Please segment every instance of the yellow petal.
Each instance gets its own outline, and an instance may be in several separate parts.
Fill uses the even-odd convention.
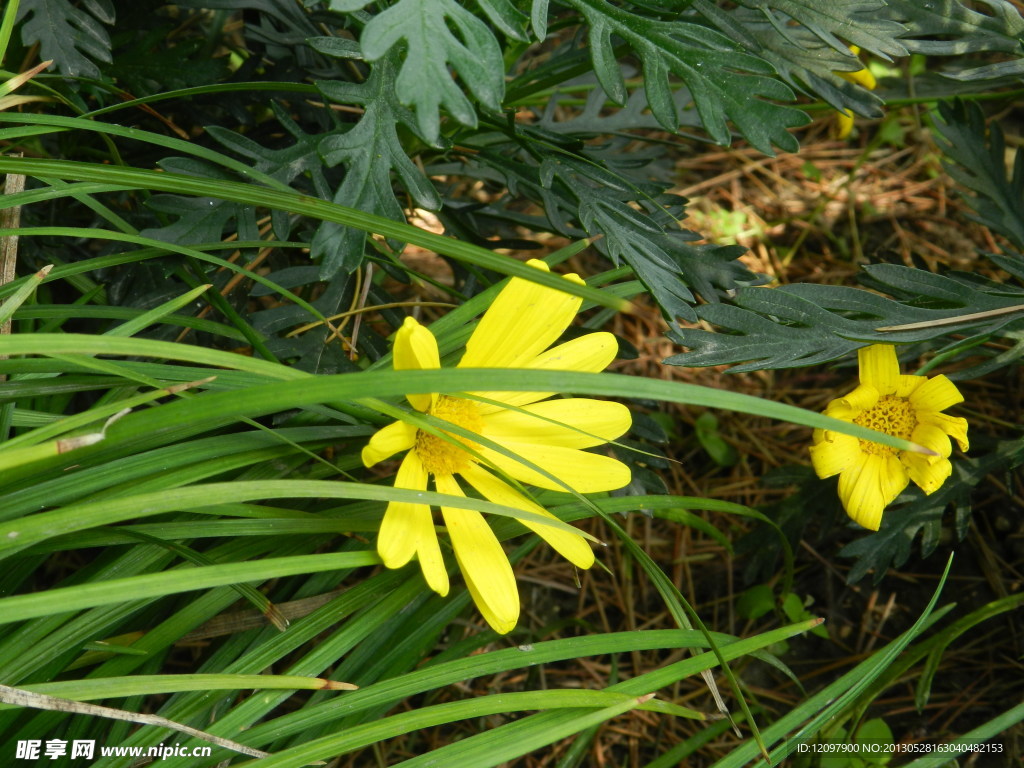
[[[838,71],[834,73],[848,81],[857,84],[869,90],[874,90],[877,84],[874,75],[866,67],[856,71]],[[853,113],[848,110],[839,110],[836,125],[833,134],[836,138],[843,139],[849,135],[853,126]],[[859,52],[859,48],[855,46],[849,46],[855,57]]]
[[[924,412],[917,415],[921,423],[933,425],[941,429],[948,435],[954,438],[962,451],[968,451],[969,445],[967,434],[968,424],[965,418],[954,417],[941,413]]]
[[[857,84],[869,90],[874,90],[877,85],[876,79],[869,69],[863,68],[859,70],[851,72],[837,72],[841,77],[849,81]]]
[[[862,412],[875,406],[879,399],[879,391],[873,386],[869,384],[860,384],[846,396],[830,401],[824,413],[828,416],[844,420],[851,421]]]
[[[924,376],[900,375],[898,378],[897,387],[894,393],[895,396],[906,399],[922,384],[928,379]]]
[[[402,421],[396,421],[373,434],[368,443],[362,450],[361,457],[365,466],[370,467],[390,457],[396,453],[412,448],[415,442],[416,428]]]
[[[523,412],[506,410],[484,416],[484,436],[502,445],[508,440],[534,442],[571,448],[586,448],[600,445],[625,433],[632,423],[629,409],[619,403],[583,398],[566,398],[531,404],[523,407]]]
[[[406,317],[402,326],[396,333],[393,351],[393,366],[395,370],[415,370],[436,369],[440,367],[439,354],[436,339],[430,330],[411,317]],[[407,394],[408,401],[418,410],[426,412],[437,396],[429,393]]]
[[[554,347],[540,354],[523,366],[532,369],[557,370],[589,372],[597,372],[602,370],[614,359],[618,352],[618,343],[613,334],[606,332],[594,332],[576,338]]]
[[[482,496],[495,503],[532,512],[549,518],[556,519],[550,512],[528,499],[517,491],[476,464],[472,464],[462,475]],[[595,559],[591,546],[582,536],[558,529],[529,521],[521,520],[520,522],[541,537],[561,555],[579,568],[587,569],[593,565]]]
[[[855,522],[870,530],[878,530],[884,508],[893,499],[887,498],[883,489],[882,474],[884,470],[884,461],[882,456],[867,453],[863,462],[858,466],[845,471],[840,475],[838,489],[839,495],[848,514]],[[891,484],[886,484],[887,491]]]
[[[861,460],[862,453],[859,439],[844,434],[832,432],[825,432],[810,449],[812,464],[819,478],[825,478],[833,476],[852,468]]]
[[[471,597],[488,624],[499,634],[506,634],[514,628],[519,616],[519,597],[512,568],[501,546],[489,525],[478,511],[441,506],[442,512],[459,566],[465,578]],[[434,478],[439,492],[455,495],[464,495],[452,476],[439,476]]]
[[[915,427],[910,439],[917,444],[929,449],[942,458],[948,458],[952,449],[949,437],[942,428],[933,424],[921,422]],[[926,460],[930,462],[938,461],[935,456],[924,456]]]
[[[894,346],[886,344],[875,344],[867,347],[863,347],[858,350],[858,357],[861,383],[873,386],[879,395],[895,394],[898,386],[900,374],[899,365]]]
[[[438,542],[429,505],[400,502],[391,502],[387,507],[378,536],[377,550],[387,568],[399,568],[405,565],[414,555],[418,555],[421,569],[429,587],[443,596],[448,593],[449,585],[447,573]],[[416,453],[412,450],[403,461],[396,476],[395,487],[416,490],[427,490],[428,475]]]
[[[631,480],[630,469],[623,463],[607,456],[559,446],[551,446],[534,443],[508,441],[502,446],[549,472],[579,493],[588,493],[613,490],[626,486]],[[517,461],[484,446],[480,451],[483,456],[508,475],[520,481],[551,490],[565,491],[564,487]]]
[[[521,366],[528,369],[545,370],[560,370],[586,372],[597,372],[603,370],[615,357],[618,351],[618,343],[612,334],[605,332],[595,332],[566,342],[550,349]],[[535,402],[553,396],[555,392],[492,392],[475,393],[485,397],[518,406]],[[495,406],[481,405],[481,413],[493,412],[499,409]]]
[[[848,110],[839,110],[836,114],[835,121],[831,133],[833,138],[840,140],[848,138],[852,132],[854,124],[854,119],[852,111]]]
[[[881,491],[886,506],[896,499],[909,483],[909,477],[907,469],[896,455],[889,453],[882,456],[882,466],[880,471]]]
[[[955,404],[962,402],[964,398],[955,385],[944,375],[939,375],[929,379],[915,390],[910,396],[911,403],[918,411],[931,412],[939,412]]]
[[[929,461],[929,457],[918,454],[906,454],[901,458],[907,468],[910,479],[916,484],[927,494],[933,493],[940,488],[952,472],[952,466],[949,460],[944,458]]]
[[[857,83],[870,90],[874,90],[877,84],[876,80],[872,73],[866,67],[856,71],[839,71],[835,73],[851,82]],[[854,56],[858,56],[860,52],[860,48],[855,45],[849,45],[849,49]]]
[[[458,367],[521,367],[553,343],[570,324],[578,311],[582,301],[579,297],[520,278],[512,278],[481,319],[466,347],[466,352]],[[541,261],[530,260],[529,265],[547,272],[548,266]],[[583,283],[577,276],[565,276],[574,282]]]

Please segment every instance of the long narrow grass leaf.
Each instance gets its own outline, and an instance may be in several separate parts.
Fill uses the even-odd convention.
[[[146,170],[58,160],[0,157],[0,172],[18,173],[28,176],[49,176],[105,185],[106,191],[137,189],[145,189],[216,198],[238,203],[286,211],[340,224],[416,245],[480,267],[519,277],[591,300],[601,305],[620,310],[629,309],[628,303],[599,290],[567,281],[555,274],[542,272],[516,260],[470,244],[436,234],[368,212],[288,191],[229,181],[208,179]],[[0,205],[26,204],[35,200],[53,199],[55,192],[40,195],[25,193]]]

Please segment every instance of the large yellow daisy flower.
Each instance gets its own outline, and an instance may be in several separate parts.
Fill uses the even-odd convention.
[[[940,412],[964,399],[954,384],[944,375],[933,377],[902,375],[893,345],[873,345],[858,350],[860,385],[844,397],[831,401],[825,411],[826,415],[909,440],[932,451],[934,455],[902,451],[873,442],[826,430],[815,430],[810,451],[813,465],[819,477],[826,478],[839,474],[839,495],[849,516],[867,529],[878,530],[884,508],[895,499],[912,479],[927,495],[936,491],[952,473],[950,437],[955,439],[963,451],[968,450],[967,421]]]
[[[628,408],[618,403],[580,398],[551,399],[553,392],[476,392],[465,398],[442,394],[411,394],[406,397],[414,409],[475,433],[538,466],[579,493],[614,490],[630,483],[630,468],[613,458],[580,450],[602,444],[623,434],[632,424]],[[548,349],[574,319],[582,300],[576,296],[514,277],[485,313],[467,344],[459,368],[514,368],[595,372],[603,370],[614,357],[618,347],[611,333],[591,333]],[[394,486],[425,491],[431,477],[437,492],[463,496],[463,481],[489,501],[548,517],[552,515],[492,473],[494,467],[516,480],[542,488],[565,491],[563,486],[507,455],[448,432],[448,440],[399,420],[374,433],[361,455],[367,467],[407,450],[398,470]],[[515,627],[519,614],[519,599],[512,568],[495,534],[478,511],[441,506],[441,512],[458,563],[472,597],[488,624],[502,635]],[[378,552],[387,568],[400,568],[416,556],[429,587],[446,596],[449,582],[429,505],[393,502],[386,509],[378,537]],[[410,317],[396,333],[392,359],[396,370],[440,368],[437,342],[431,331]],[[595,562],[591,547],[581,535],[524,520],[525,524],[577,567],[588,568]],[[530,266],[547,271],[547,264],[531,259]],[[565,279],[582,284],[580,277],[570,273]],[[518,408],[513,411],[484,399]]]

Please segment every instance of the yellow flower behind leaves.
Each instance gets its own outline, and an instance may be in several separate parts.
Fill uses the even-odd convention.
[[[815,430],[810,450],[813,467],[821,479],[839,474],[839,496],[849,516],[867,529],[878,530],[884,508],[896,498],[912,479],[927,495],[936,491],[952,473],[950,437],[955,439],[963,451],[968,450],[967,421],[940,412],[964,399],[954,384],[944,375],[932,377],[901,375],[894,346],[878,344],[858,350],[860,385],[847,395],[830,402],[824,413],[829,416],[909,440],[932,451],[934,456],[899,450],[873,442],[826,430]]]
[[[582,398],[552,399],[554,392],[492,392],[472,392],[468,398],[441,394],[411,394],[406,397],[414,409],[445,421],[503,447],[541,468],[582,494],[621,488],[630,482],[630,468],[615,459],[582,450],[616,439],[631,427],[629,409],[618,403]],[[617,343],[609,332],[590,333],[549,349],[576,316],[582,301],[576,296],[514,277],[485,312],[467,345],[458,368],[510,368],[594,372],[602,371],[616,355]],[[374,433],[361,455],[367,467],[407,450],[396,476],[395,487],[425,491],[431,478],[438,493],[464,495],[463,482],[489,501],[548,517],[554,517],[492,472],[493,467],[515,479],[544,489],[562,490],[566,488],[511,457],[451,432],[448,440],[399,420]],[[502,635],[515,627],[519,614],[519,599],[512,568],[495,534],[478,511],[441,506],[441,513],[459,566],[473,600],[490,626]],[[450,584],[429,505],[393,502],[386,509],[378,537],[378,552],[387,568],[400,568],[416,556],[429,587],[445,596]],[[410,317],[396,333],[392,361],[396,371],[440,368],[437,342],[431,331]],[[576,566],[587,569],[595,562],[591,547],[582,536],[542,524],[521,521]],[[547,264],[533,259],[527,264],[547,272]],[[484,399],[515,407],[517,411],[488,403]],[[570,274],[564,278],[582,285],[580,277]]]
[[[877,85],[876,78],[866,67],[856,71],[843,71],[834,73],[849,81],[870,90],[874,90]],[[852,110],[839,110],[832,131],[834,138],[845,139],[851,134],[854,123],[854,116]],[[851,51],[856,57],[860,50],[858,46],[850,46]]]

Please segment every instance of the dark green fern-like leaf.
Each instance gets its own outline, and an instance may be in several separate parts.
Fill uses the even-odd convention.
[[[236,220],[239,230],[252,234],[256,230],[254,218],[243,206],[213,198],[202,198],[173,195],[155,195],[146,203],[149,208],[171,217],[174,221],[164,226],[144,229],[140,235],[176,244],[192,244],[216,242],[222,238],[230,223]]]
[[[782,31],[777,26],[758,18],[756,13],[745,9],[737,9],[732,15],[735,20],[743,25],[744,31],[757,46],[759,54],[772,64],[784,80],[792,87],[824,101],[837,110],[851,110],[865,117],[881,117],[880,105],[882,101],[877,95],[863,87],[841,77],[835,73],[855,71],[863,67],[862,62],[847,49],[838,50],[824,42],[808,28],[800,26],[785,27]]]
[[[581,145],[533,126],[511,127],[516,140],[501,145],[492,137],[472,155],[471,162],[435,164],[427,169],[433,175],[456,173],[508,187],[512,194],[504,201],[497,200],[476,210],[475,215],[537,230],[547,229],[572,238],[595,237],[594,247],[617,263],[626,262],[649,290],[668,321],[674,325],[679,318],[695,320],[694,307],[698,295],[706,302],[719,302],[738,287],[759,280],[738,259],[745,249],[735,246],[696,245],[699,236],[678,226],[685,217],[685,198],[664,193],[669,184],[650,180],[658,174],[654,154],[624,153],[624,144]],[[559,153],[548,152],[540,161],[527,149],[543,138],[547,145],[562,141]],[[523,196],[539,204],[545,218],[523,214],[515,201]]]
[[[978,318],[963,317],[981,312],[1007,310],[1024,305],[1024,294],[977,286],[967,282],[895,265],[877,265],[865,268],[874,285],[898,298],[887,298],[865,290],[850,287],[797,284],[773,289],[745,288],[738,290],[734,305],[710,304],[696,308],[699,317],[725,331],[711,332],[700,329],[673,329],[669,336],[690,350],[666,359],[666,364],[700,366],[735,364],[733,372],[806,366],[836,359],[870,343],[908,343],[937,338],[950,333],[992,334],[1024,324],[1024,312],[1011,312]],[[921,326],[892,333],[877,329],[913,323]]]
[[[403,207],[396,199],[391,178],[392,169],[417,205],[434,210],[440,207],[441,201],[435,189],[408,156],[397,133],[399,124],[413,129],[413,115],[396,102],[394,65],[390,58],[376,62],[369,78],[362,84],[339,82],[319,82],[318,86],[327,98],[337,102],[365,106],[364,114],[356,125],[343,133],[333,133],[322,140],[320,149],[324,162],[329,166],[345,164],[345,178],[334,194],[335,202],[388,217],[398,221],[404,221]],[[325,221],[313,241],[313,256],[321,259],[321,274],[325,280],[339,270],[350,271],[361,264],[365,232]]]
[[[604,91],[618,104],[626,103],[627,91],[612,41],[613,36],[621,38],[642,62],[646,97],[652,113],[663,128],[674,132],[678,128],[676,103],[669,77],[673,74],[684,82],[692,97],[705,129],[717,144],[730,144],[729,120],[752,145],[767,154],[773,154],[773,145],[787,151],[797,151],[798,143],[786,129],[805,124],[809,119],[803,112],[774,102],[793,100],[793,93],[786,85],[772,77],[774,69],[763,59],[745,52],[739,44],[717,31],[691,22],[662,20],[634,13],[603,0],[564,0],[579,12],[589,25],[589,40],[594,71]]]
[[[731,370],[740,371],[796,367],[821,363],[840,357],[861,344],[842,334],[856,333],[857,324],[835,316],[814,303],[780,290],[767,289],[769,296],[760,296],[766,289],[747,289],[739,291],[735,300],[737,305],[717,304],[699,308],[699,318],[724,330],[712,333],[699,329],[672,329],[669,337],[690,349],[686,352],[667,358],[664,362],[671,365],[702,366],[741,363]],[[769,305],[769,316],[764,316],[765,304]]]
[[[986,129],[984,115],[976,104],[958,101],[953,103],[941,102],[938,108],[942,119],[933,123],[939,144],[945,156],[947,171],[959,183],[976,194],[967,199],[981,223],[1008,238],[1019,249],[1024,248],[1024,154],[1017,149],[1012,171],[1008,180],[1005,154],[1006,148],[1002,130],[995,121]]]
[[[697,246],[692,243],[701,236],[681,229],[675,219],[682,214],[680,198],[663,201],[677,204],[674,213],[662,207],[650,190],[634,186],[605,169],[568,157],[546,159],[541,168],[541,178],[545,189],[546,211],[571,210],[588,236],[604,235],[595,245],[615,262],[625,261],[649,290],[670,323],[675,325],[678,318],[696,320],[694,290],[708,302],[717,302],[720,295],[745,282],[754,282],[757,278],[736,259],[746,250],[737,246]],[[629,201],[638,201],[647,211],[637,211]]]
[[[226,57],[214,58],[205,58],[201,56],[203,40],[185,39],[173,47],[166,47],[162,44],[168,35],[172,35],[176,25],[166,24],[141,34],[137,28],[122,29],[120,25],[113,35],[112,44],[118,53],[109,70],[120,88],[137,96],[149,95],[162,89],[168,90],[198,86],[217,81],[229,74]],[[189,60],[189,66],[182,66],[182,60]]]
[[[597,85],[590,92],[582,109],[575,114],[566,116],[566,107],[563,102],[572,97],[555,93],[547,103],[538,123],[546,129],[560,134],[575,135],[597,135],[641,128],[660,130],[661,126],[649,110],[645,92],[641,89],[634,90],[620,109],[610,109],[607,94]],[[692,103],[689,92],[680,88],[672,95],[676,105],[676,125],[697,128],[701,127],[701,121]]]
[[[908,29],[901,40],[910,52],[933,56],[951,56],[983,51],[1021,54],[1020,40],[1024,34],[1024,21],[1016,7],[1006,0],[978,0],[978,4],[986,6],[990,13],[973,9],[960,0],[886,0],[885,16],[904,25]]]
[[[759,11],[785,37],[795,22],[837,51],[846,51],[848,45],[856,45],[887,59],[892,56],[905,56],[907,51],[900,39],[905,27],[882,15],[887,3],[882,0],[740,0],[741,5]]]
[[[309,178],[317,195],[325,199],[330,198],[330,189],[323,173],[316,138],[304,133],[279,106],[272,102],[272,110],[283,128],[297,140],[293,145],[280,149],[269,149],[236,132],[217,126],[207,126],[208,134],[225,147],[250,161],[253,169],[289,185],[300,177]],[[255,213],[252,209],[217,199],[196,199],[184,196],[157,195],[149,203],[149,207],[175,218],[169,225],[145,230],[144,235],[167,241],[189,243],[209,242],[220,239],[228,224],[234,220],[240,233],[249,234],[242,239],[259,239],[255,222]],[[170,158],[161,162],[162,167],[179,173],[225,179],[235,179],[232,175],[212,164],[185,158]],[[287,240],[290,230],[289,217],[284,211],[274,211],[271,215],[276,237]]]
[[[111,63],[111,41],[102,24],[113,24],[115,20],[114,9],[108,1],[92,2],[88,6],[91,13],[76,7],[66,0],[22,0],[19,10],[19,19],[24,19],[21,29],[21,39],[26,46],[40,45],[40,59],[54,61],[56,67],[66,75],[96,78],[101,76],[95,61]]]
[[[276,356],[298,369],[318,374],[330,374],[353,371],[357,369],[347,355],[347,347],[325,327],[314,327],[296,335],[287,332],[313,320],[305,309],[288,302],[255,312],[251,317],[254,328],[265,336],[267,348]],[[318,266],[309,266],[289,267],[269,273],[268,278],[277,284],[292,290],[317,284],[316,298],[310,303],[326,316],[331,316],[339,312],[351,298],[351,275],[339,273],[329,280],[321,283]],[[272,291],[257,289],[252,295],[267,295]]]
[[[501,49],[491,29],[469,10],[453,0],[400,0],[371,19],[362,32],[360,44],[367,61],[378,61],[399,46],[404,46],[404,55],[393,87],[401,103],[414,108],[419,132],[430,144],[437,140],[440,129],[439,109],[443,107],[459,122],[468,126],[477,126],[477,111],[453,78],[449,67],[457,73],[460,80],[485,108],[495,112],[499,111],[504,92],[504,65]],[[504,25],[513,23],[513,9],[502,3],[493,1],[485,4]],[[349,11],[366,5],[365,0],[332,0],[331,9]]]

